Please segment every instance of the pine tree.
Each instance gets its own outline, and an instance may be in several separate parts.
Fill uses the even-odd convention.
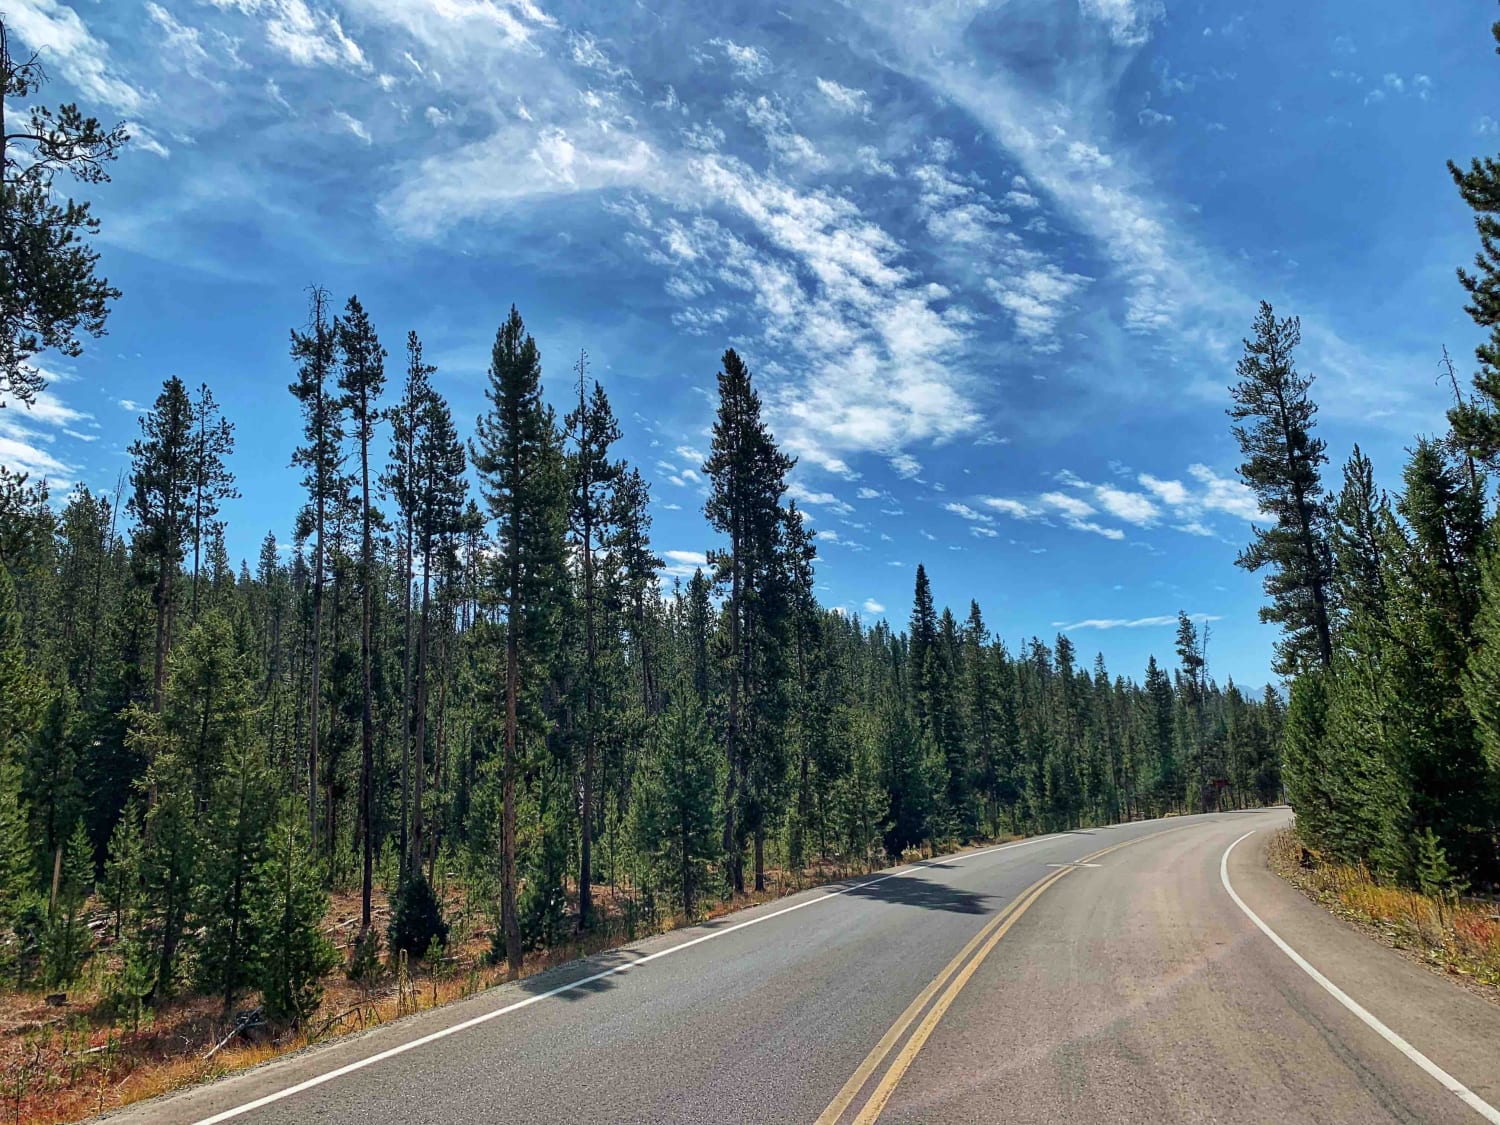
[[[704,510],[711,526],[729,538],[729,550],[710,553],[716,581],[729,587],[726,611],[729,621],[727,664],[728,693],[725,738],[727,767],[722,845],[734,891],[744,891],[744,847],[749,834],[757,843],[756,890],[763,889],[764,873],[759,859],[769,795],[761,782],[771,774],[765,759],[776,748],[775,714],[778,684],[774,668],[781,624],[775,591],[778,539],[783,523],[781,500],[795,459],[780,453],[761,417],[761,399],[754,389],[750,371],[732,348],[724,353],[718,379],[720,398],[709,457],[703,468],[712,489]]]
[[[301,1025],[317,1010],[322,994],[321,978],[340,961],[339,954],[321,931],[329,899],[321,887],[321,874],[310,858],[310,846],[292,807],[285,807],[267,842],[269,850],[257,877],[264,894],[258,899],[251,930],[258,938],[257,981],[266,1015],[274,1021]]]
[[[1174,747],[1174,699],[1170,679],[1151,656],[1148,660],[1144,681],[1143,705],[1147,738],[1147,752],[1153,779],[1154,803],[1159,810],[1178,807],[1183,792],[1181,775]]]
[[[1500,468],[1500,157],[1475,158],[1466,169],[1449,160],[1447,168],[1463,200],[1475,213],[1475,225],[1480,243],[1472,273],[1460,268],[1457,277],[1468,295],[1467,313],[1479,327],[1488,330],[1488,338],[1475,349],[1479,367],[1472,380],[1478,401],[1460,401],[1448,414],[1456,438],[1469,453],[1492,468]],[[1500,21],[1491,26],[1492,36],[1500,43]]]
[[[373,507],[371,485],[371,447],[381,412],[377,404],[384,387],[384,361],[386,354],[358,297],[349,297],[343,317],[335,322],[340,362],[338,384],[344,394],[358,454],[360,547],[359,554],[360,627],[360,768],[359,807],[362,856],[361,933],[368,931],[371,925],[374,845],[374,742],[372,624],[372,606],[375,577],[373,528],[383,520]]]
[[[66,845],[54,901],[43,944],[43,966],[45,982],[49,987],[64,988],[74,981],[91,953],[92,937],[83,915],[83,909],[94,882],[93,848],[81,819],[75,825]]]
[[[414,684],[415,691],[413,741],[416,751],[416,764],[410,863],[419,864],[426,841],[425,792],[429,703],[432,658],[433,576],[450,574],[456,562],[455,547],[469,520],[465,454],[446,401],[434,390],[425,400],[416,460],[420,485],[415,518],[422,577]],[[430,854],[436,856],[435,845]]]
[[[193,493],[193,408],[181,379],[174,377],[167,380],[151,411],[141,418],[142,436],[129,446],[132,459],[130,512],[136,521],[136,554],[141,566],[141,578],[151,586],[156,625],[153,685],[155,704],[159,709],[166,683],[169,656],[173,638],[177,579],[190,529],[190,505]]]
[[[144,828],[151,845],[142,852],[141,929],[134,937],[141,945],[140,959],[150,967],[150,984],[145,998],[149,1001],[172,995],[178,983],[179,960],[192,905],[193,892],[199,881],[199,850],[191,773],[174,752],[158,752],[144,779],[149,805]],[[147,724],[158,721],[158,717],[144,712],[138,720]]]
[[[205,541],[218,526],[217,519],[222,502],[240,496],[225,462],[234,449],[233,425],[223,417],[207,383],[200,385],[197,398],[192,404],[192,432],[189,470],[191,477],[190,510],[193,559],[190,620],[196,620],[199,606],[200,560]]]
[[[1228,412],[1237,424],[1231,428],[1246,459],[1237,471],[1274,523],[1268,528],[1253,527],[1253,541],[1239,556],[1236,564],[1252,572],[1270,567],[1263,586],[1272,603],[1259,611],[1262,621],[1282,625],[1283,635],[1277,646],[1277,671],[1288,676],[1315,664],[1326,669],[1333,657],[1328,599],[1331,565],[1326,504],[1319,469],[1326,461],[1325,442],[1313,436],[1317,407],[1308,394],[1314,380],[1297,372],[1293,352],[1300,341],[1300,323],[1296,317],[1277,320],[1271,306],[1263,301],[1254,325],[1255,339],[1245,341],[1245,352],[1236,369],[1240,382],[1230,389],[1235,404]]]
[[[638,669],[643,710],[653,714],[658,710],[658,699],[656,666],[658,658],[652,643],[651,606],[657,591],[657,573],[663,563],[651,546],[650,489],[639,469],[630,468],[617,475],[611,498],[608,523],[612,530],[608,546],[609,554],[616,564],[612,573],[612,596],[627,608],[626,631],[634,643],[634,664]]]
[[[257,747],[243,742],[232,749],[216,784],[201,835],[201,881],[195,889],[195,920],[201,931],[195,968],[198,987],[205,993],[220,996],[226,1014],[239,996],[252,987],[258,976],[257,958],[264,948],[254,929],[265,891],[260,881],[274,804],[272,783]]]
[[[324,592],[327,572],[325,535],[330,512],[347,492],[348,482],[344,475],[342,403],[331,386],[334,377],[336,332],[327,315],[327,291],[313,286],[309,298],[309,317],[306,332],[291,332],[291,356],[298,364],[297,381],[288,388],[303,407],[305,445],[295,449],[291,464],[304,470],[302,483],[309,496],[308,504],[298,513],[297,539],[313,536],[312,572],[312,608],[307,736],[308,821],[310,845],[317,849],[319,820],[318,803],[321,727]]]
[[[719,855],[717,795],[721,782],[721,758],[709,734],[698,701],[691,691],[674,692],[636,777],[631,826],[636,849],[647,859],[657,885],[670,886],[686,917],[694,918],[709,865]]]
[[[68,838],[82,813],[81,790],[76,770],[76,733],[74,729],[74,706],[70,693],[65,689],[55,692],[48,704],[38,728],[30,740],[23,762],[23,788],[28,797],[31,817],[30,835],[37,849],[39,863],[50,875],[49,911],[55,907]]]
[[[427,405],[433,393],[430,380],[437,368],[424,360],[422,345],[416,331],[407,333],[407,373],[399,402],[387,411],[391,429],[391,446],[388,467],[379,479],[397,506],[399,542],[401,546],[402,626],[401,662],[402,680],[402,771],[401,870],[403,874],[411,861],[409,797],[413,738],[412,697],[412,669],[415,640],[412,589],[415,563],[417,510],[421,491],[418,452]]]
[[[110,837],[103,880],[99,888],[102,899],[113,916],[113,937],[118,943],[128,927],[133,930],[136,926],[142,891],[141,883],[144,865],[144,828],[139,802],[132,798],[127,804]]]
[[[1289,802],[1296,813],[1299,836],[1315,847],[1327,846],[1336,798],[1329,784],[1331,779],[1326,764],[1326,750],[1328,709],[1327,674],[1311,668],[1292,682],[1283,742],[1283,776]]]
[[[9,753],[0,748],[0,925],[8,929],[14,926],[35,902],[36,886],[34,855],[27,824],[27,810],[22,800],[21,768]]]
[[[511,973],[519,973],[522,953],[520,922],[517,910],[516,839],[516,780],[524,724],[530,729],[536,722],[536,693],[556,648],[558,591],[562,588],[566,499],[561,447],[552,410],[542,400],[540,354],[514,306],[495,338],[486,396],[491,409],[479,418],[470,457],[481,480],[481,491],[496,528],[496,549],[488,567],[488,585],[496,603],[504,608],[502,807],[501,872],[502,923]]]
[[[102,337],[111,304],[121,293],[95,272],[99,255],[87,240],[99,227],[88,206],[65,197],[55,183],[60,172],[91,185],[108,181],[105,165],[115,159],[129,137],[123,124],[107,129],[69,102],[54,110],[33,102],[46,77],[39,54],[20,60],[11,55],[7,26],[0,21],[0,150],[0,319],[0,409],[8,398],[29,406],[45,385],[41,372],[28,361],[47,348],[74,358],[83,352],[79,332]],[[26,120],[6,119],[11,102],[28,106]]]
[[[1333,555],[1332,587],[1340,623],[1351,617],[1361,617],[1372,622],[1383,621],[1385,612],[1384,555],[1391,517],[1387,498],[1374,484],[1372,464],[1356,444],[1344,468],[1344,484],[1334,509],[1331,539]]]
[[[592,923],[594,780],[597,762],[600,694],[599,647],[600,607],[595,557],[601,538],[608,540],[613,486],[624,466],[610,456],[611,447],[622,435],[602,386],[594,381],[591,395],[586,395],[587,356],[581,352],[578,364],[578,403],[563,425],[573,444],[568,460],[570,544],[576,563],[583,620],[581,739],[583,743],[580,816],[579,923],[586,928]]]

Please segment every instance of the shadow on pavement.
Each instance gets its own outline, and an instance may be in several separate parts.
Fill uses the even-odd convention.
[[[986,914],[989,897],[933,882],[915,875],[904,875],[867,885],[854,884],[843,891],[847,896],[867,898],[902,905],[969,914]]]
[[[610,950],[590,957],[585,960],[571,963],[530,976],[517,983],[521,991],[530,994],[546,993],[564,986],[574,985],[556,995],[558,999],[576,1001],[614,988],[618,974],[595,980],[587,979],[601,972],[640,961],[642,954],[624,950]]]

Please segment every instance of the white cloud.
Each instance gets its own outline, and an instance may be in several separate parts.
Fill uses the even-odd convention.
[[[872,598],[867,598],[862,605],[865,612],[874,615],[882,614],[885,610],[885,606]]]
[[[1189,503],[1189,493],[1180,481],[1159,479],[1149,474],[1142,474],[1137,478],[1140,484],[1158,496],[1163,502],[1172,507],[1181,507]]]
[[[707,558],[704,552],[677,550],[668,550],[663,552],[664,558],[679,564],[702,567],[707,565]]]
[[[844,86],[835,81],[819,77],[816,81],[817,88],[832,106],[846,113],[863,114],[869,112],[870,104],[868,96],[864,90]]]
[[[324,65],[367,71],[370,65],[361,47],[346,34],[338,17],[330,12],[315,10],[304,0],[207,0],[219,9],[233,9],[261,21],[268,44],[296,64],[305,67]],[[369,0],[377,11],[383,8],[382,0]]]
[[[1005,515],[1018,519],[1031,519],[1040,515],[1041,511],[1022,501],[1010,498],[994,497],[984,498],[981,502]]]
[[[28,473],[35,479],[45,478],[54,489],[65,488],[76,479],[77,467],[52,450],[56,440],[55,429],[86,441],[93,440],[93,436],[76,433],[75,424],[90,420],[93,416],[68,406],[50,389],[38,392],[30,408],[13,401],[0,410],[0,463],[13,471]],[[42,372],[54,386],[58,378],[49,372]]]
[[[1095,509],[1087,502],[1070,494],[1058,492],[1049,492],[1041,495],[1039,499],[1042,503],[1075,520],[1081,520],[1095,514]]]
[[[770,59],[763,50],[751,45],[742,45],[731,40],[723,38],[709,40],[710,45],[717,46],[722,49],[726,58],[734,69],[737,75],[743,79],[752,79],[766,72],[770,66]]]
[[[121,113],[138,113],[151,99],[150,95],[134,86],[116,71],[110,59],[108,45],[93,35],[75,10],[54,0],[8,0],[4,13],[7,30],[41,54],[44,65],[54,66],[88,99],[108,106]]]
[[[154,133],[138,122],[131,121],[125,123],[130,139],[131,148],[144,151],[163,159],[169,158],[171,154],[170,149],[157,138]]]
[[[1140,526],[1149,526],[1159,518],[1160,513],[1155,504],[1142,494],[1123,490],[1107,485],[1099,485],[1094,488],[1095,499],[1103,510],[1118,519]]]
[[[1163,16],[1163,7],[1159,0],[1080,0],[1080,8],[1084,14],[1103,25],[1113,42],[1120,46],[1133,47],[1141,45],[1150,37],[1151,25]]]
[[[803,504],[825,507],[836,513],[846,515],[853,512],[853,507],[830,492],[809,490],[801,481],[793,480],[787,487],[787,497]]]
[[[1188,469],[1189,475],[1205,487],[1199,499],[1202,507],[1207,510],[1224,512],[1248,521],[1264,518],[1252,492],[1238,480],[1218,476],[1213,470],[1202,464],[1193,464]]]
[[[371,135],[362,121],[343,111],[335,111],[333,116],[347,131],[368,145],[372,143]]]
[[[900,477],[907,479],[915,478],[922,470],[922,466],[915,458],[908,454],[902,453],[891,456],[888,460],[891,467]]]
[[[1253,493],[1238,480],[1220,476],[1206,465],[1196,463],[1188,467],[1188,475],[1197,483],[1197,487],[1189,486],[1178,480],[1161,479],[1149,474],[1141,474],[1137,479],[1141,485],[1156,496],[1180,522],[1176,525],[1179,530],[1196,535],[1213,535],[1213,530],[1201,519],[1208,513],[1219,512],[1249,521],[1264,519]]]
[[[984,523],[992,522],[993,518],[962,503],[956,502],[948,502],[943,505],[945,510],[971,522]]]
[[[1070,298],[1091,279],[1083,275],[1065,271],[1053,263],[1046,263],[1012,277],[988,279],[986,286],[994,300],[1013,315],[1017,333],[1039,351],[1055,351],[1060,345],[1055,336],[1057,323],[1068,310]]]
[[[1062,626],[1063,632],[1085,629],[1093,629],[1106,630],[1120,628],[1147,628],[1175,626],[1179,618],[1173,614],[1128,619],[1124,618],[1099,618],[1087,619]],[[1188,615],[1196,622],[1209,622],[1221,620],[1221,615],[1201,614]]]
[[[761,95],[752,100],[742,95],[731,99],[731,105],[745,114],[747,121],[763,135],[769,148],[784,161],[810,169],[821,169],[825,163],[823,156],[808,138],[795,130],[787,114],[767,96]]]
[[[993,538],[998,537],[998,532],[992,528],[980,525],[970,527],[970,533],[976,537]]]

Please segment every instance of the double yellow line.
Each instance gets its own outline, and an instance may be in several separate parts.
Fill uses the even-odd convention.
[[[981,964],[1012,926],[1047,890],[1082,864],[1088,863],[1123,848],[1181,829],[1175,827],[1101,849],[1058,869],[1031,884],[980,930],[918,995],[891,1026],[816,1121],[816,1125],[835,1125],[840,1122],[878,1069],[918,1017],[922,1018],[852,1119],[852,1125],[869,1125],[877,1120],[901,1080],[949,1008]]]

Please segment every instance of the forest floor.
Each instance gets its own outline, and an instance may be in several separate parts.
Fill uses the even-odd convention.
[[[90,920],[99,944],[89,966],[60,1002],[39,989],[17,989],[0,981],[0,1123],[72,1122],[256,1065],[284,1054],[470,996],[511,979],[506,967],[489,964],[491,924],[481,903],[466,903],[460,888],[438,885],[452,929],[449,947],[440,963],[385,964],[374,981],[351,982],[339,966],[326,978],[320,1011],[300,1029],[280,1029],[253,1023],[258,1011],[252,994],[227,1012],[216,998],[186,996],[166,1002],[134,1022],[113,1009],[105,997],[119,961],[110,941],[108,917],[99,912]],[[797,873],[767,871],[767,890],[717,902],[694,920],[673,916],[642,920],[628,891],[605,884],[595,887],[596,926],[560,944],[525,955],[521,978],[654,934],[708,921],[734,911],[869,870],[823,861]],[[360,923],[358,890],[334,893],[324,930],[348,959]],[[386,894],[378,896],[372,923],[383,935],[390,921]],[[242,1017],[253,1024],[235,1033]]]
[[[1277,833],[1270,846],[1269,861],[1272,870],[1326,908],[1388,946],[1448,977],[1489,1001],[1500,1004],[1500,900],[1482,897],[1439,898],[1376,882],[1365,868],[1332,863],[1305,852],[1292,827]]]

